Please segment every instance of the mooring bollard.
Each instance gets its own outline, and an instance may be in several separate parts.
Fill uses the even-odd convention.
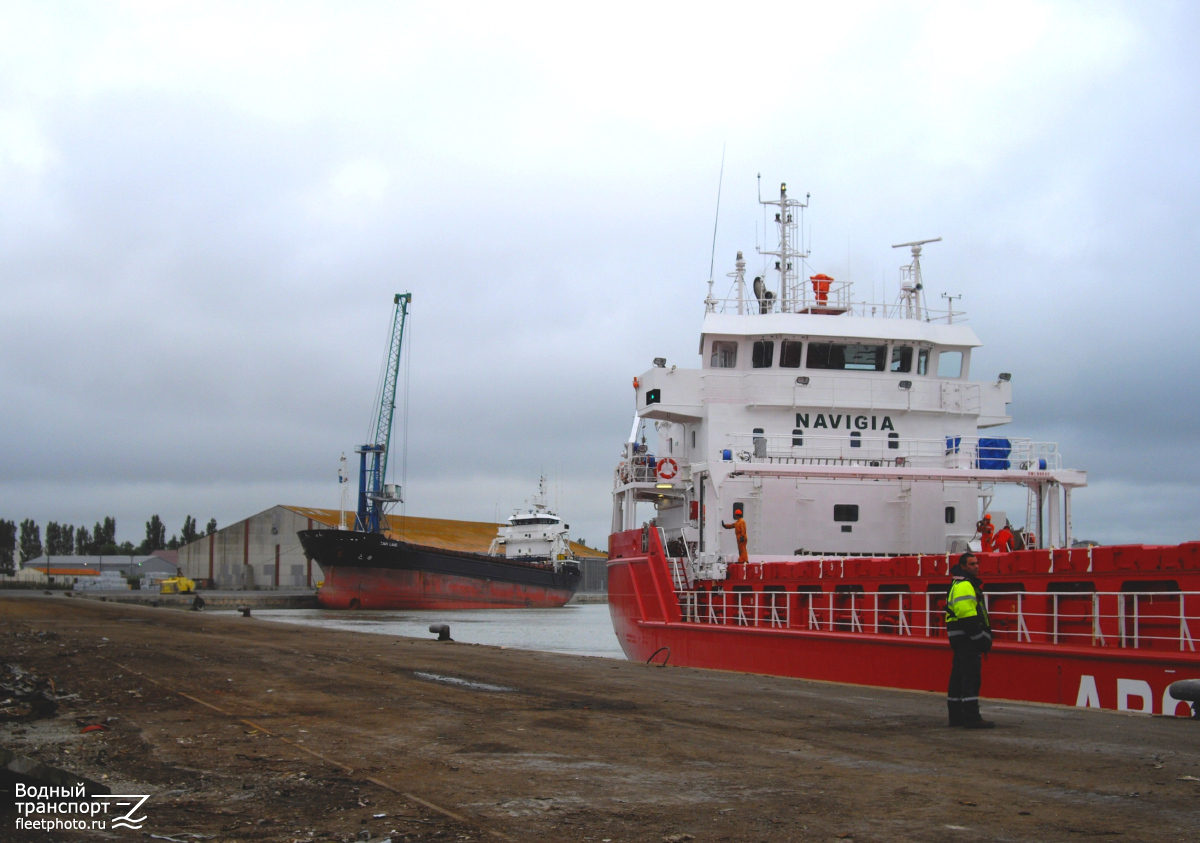
[[[429,632],[439,635],[437,640],[442,641],[451,641],[450,632],[450,628],[448,624],[433,624],[429,626]]]
[[[251,606],[239,606],[238,609],[242,614],[243,617],[251,617]]]
[[[1173,682],[1168,689],[1168,693],[1175,699],[1191,703],[1194,719],[1200,719],[1200,679],[1190,679]]]

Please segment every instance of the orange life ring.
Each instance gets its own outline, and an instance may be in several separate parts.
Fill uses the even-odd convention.
[[[659,460],[656,467],[657,475],[664,480],[672,480],[678,473],[678,464],[673,458],[667,457]]]

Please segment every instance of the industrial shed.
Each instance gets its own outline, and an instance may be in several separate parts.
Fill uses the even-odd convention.
[[[0,585],[11,584],[78,585],[85,582],[99,580],[104,573],[118,574],[122,577],[140,579],[146,588],[162,579],[175,575],[177,571],[173,551],[158,551],[149,555],[82,555],[40,556],[25,562],[11,575],[0,575]],[[122,587],[128,587],[122,579]]]
[[[178,565],[182,573],[194,580],[203,588],[229,590],[315,587],[323,576],[319,566],[305,557],[297,536],[298,531],[313,529],[336,529],[340,522],[351,527],[354,512],[278,505],[180,547],[178,554]],[[394,515],[387,517],[387,531],[404,540],[423,545],[463,551],[486,552],[501,525],[493,523],[424,518]],[[584,576],[580,592],[603,592],[606,586],[605,555],[591,548],[572,542],[572,549],[582,562]]]

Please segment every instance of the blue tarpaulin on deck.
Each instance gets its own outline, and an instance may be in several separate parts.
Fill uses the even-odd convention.
[[[1011,467],[1008,458],[1011,453],[1011,440],[1000,438],[979,438],[978,443],[978,467],[982,470],[1006,470]]]

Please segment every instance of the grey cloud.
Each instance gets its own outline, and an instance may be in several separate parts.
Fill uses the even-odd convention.
[[[0,67],[1,114],[24,108],[52,153],[39,170],[0,164],[0,442],[0,517],[84,522],[117,513],[123,538],[135,538],[154,510],[174,526],[187,513],[226,521],[277,503],[333,505],[337,456],[360,442],[368,426],[393,292],[413,292],[407,509],[414,514],[489,518],[527,497],[541,469],[562,485],[567,518],[594,544],[606,536],[612,463],[633,414],[630,379],[658,356],[693,367],[707,277],[721,144],[729,144],[714,267],[718,295],[724,294],[736,249],[751,259],[764,233],[753,174],[763,172],[763,191],[811,192],[812,268],[857,281],[859,294],[894,288],[901,240],[943,235],[925,255],[930,293],[959,292],[985,347],[974,356],[976,376],[1014,373],[1014,434],[1058,440],[1071,463],[1089,469],[1095,485],[1076,496],[1076,523],[1113,540],[1195,538],[1200,521],[1177,501],[1195,496],[1197,386],[1189,375],[1196,293],[1198,70],[1189,42],[1197,13],[1180,6],[1158,12],[1118,9],[1137,37],[1122,60],[1095,59],[1091,76],[1053,64],[1043,86],[984,76],[946,102],[915,86],[940,78],[880,28],[864,28],[827,59],[846,86],[785,84],[777,107],[741,109],[741,86],[731,83],[692,124],[661,127],[608,103],[594,113],[566,79],[547,79],[534,52],[475,86],[470,75],[492,55],[473,56],[463,70],[430,44],[425,67],[385,70],[383,87],[344,91],[306,71],[284,99],[308,106],[283,118],[212,85],[133,85],[88,92],[65,82],[38,100],[16,66]],[[916,39],[926,26],[898,13],[887,20]],[[347,167],[367,182],[338,192]],[[1146,504],[1121,514],[1122,495]]]

